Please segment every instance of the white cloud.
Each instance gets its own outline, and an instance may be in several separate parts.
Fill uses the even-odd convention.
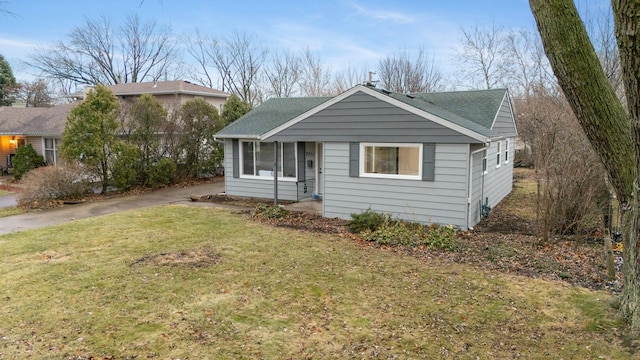
[[[378,10],[368,9],[356,3],[352,3],[348,5],[356,10],[357,14],[366,17],[376,20],[381,21],[388,21],[396,23],[405,24],[411,23],[415,22],[415,18],[409,15],[394,11],[388,10]]]

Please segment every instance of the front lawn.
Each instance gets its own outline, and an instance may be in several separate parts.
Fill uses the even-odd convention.
[[[435,258],[419,258],[389,249],[373,247],[339,236],[278,228],[246,220],[244,216],[219,209],[179,206],[163,206],[82,220],[55,227],[0,236],[0,358],[71,359],[107,358],[214,359],[263,358],[267,359],[410,358],[445,358],[482,359],[507,358],[579,358],[630,359],[634,357],[621,344],[618,335],[621,325],[611,307],[612,295],[558,282],[516,276]]]

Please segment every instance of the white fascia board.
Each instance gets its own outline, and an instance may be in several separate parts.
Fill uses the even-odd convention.
[[[228,139],[226,138],[233,139],[235,138],[240,139],[260,140],[261,140],[261,137],[256,135],[244,135],[234,134],[230,134],[228,135],[219,135],[221,136],[214,135],[214,139]]]

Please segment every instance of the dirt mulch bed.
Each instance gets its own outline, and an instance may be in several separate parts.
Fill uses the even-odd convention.
[[[540,241],[536,236],[519,233],[506,234],[501,232],[492,231],[485,227],[481,227],[474,232],[460,232],[456,243],[458,250],[454,251],[435,250],[424,247],[394,247],[394,251],[427,260],[434,259],[466,264],[489,270],[550,280],[561,280],[576,285],[592,289],[603,289],[615,292],[619,291],[620,279],[613,282],[608,280],[607,275],[603,243],[599,240],[578,240],[567,238],[556,238],[547,242]],[[325,218],[314,214],[299,212],[291,212],[283,219],[262,219],[251,216],[251,212],[247,211],[247,217],[270,225],[314,232],[337,234],[357,242],[364,246],[380,247],[349,232],[345,220]]]
[[[168,253],[164,253],[152,255],[147,255],[132,262],[131,265],[169,266],[177,266],[206,267],[218,263],[220,260],[220,256],[206,249],[192,249],[190,250],[184,250]]]

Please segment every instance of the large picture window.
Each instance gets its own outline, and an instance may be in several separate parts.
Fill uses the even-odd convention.
[[[417,179],[421,179],[422,167],[422,144],[375,144],[363,143],[361,146],[361,176],[382,177]]]
[[[249,176],[273,178],[274,146],[273,142],[243,142],[241,144],[241,160],[242,176]],[[279,143],[278,178],[291,179],[296,179],[297,169],[297,165],[296,143]]]

